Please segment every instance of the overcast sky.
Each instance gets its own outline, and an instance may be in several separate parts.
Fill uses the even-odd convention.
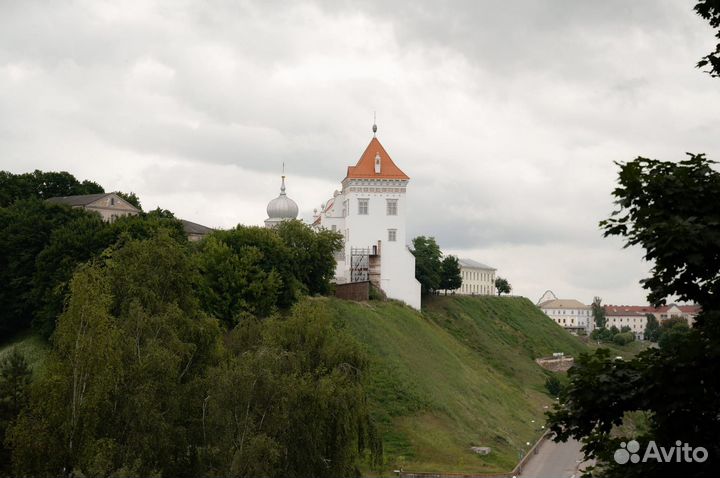
[[[213,227],[263,223],[267,202],[278,194],[281,165],[286,162],[288,195],[297,201],[305,219],[338,188],[347,166],[355,163],[371,138],[373,111],[377,110],[378,136],[397,165],[412,178],[408,190],[408,239],[419,234],[435,236],[444,251],[492,265],[513,284],[514,292],[536,300],[548,288],[559,296],[588,302],[597,294],[607,303],[646,303],[638,282],[648,271],[640,250],[622,250],[619,240],[603,239],[596,223],[610,214],[617,168],[613,163],[641,156],[680,161],[689,150],[720,160],[720,82],[693,68],[699,58],[714,48],[713,32],[686,1],[392,1],[247,2],[243,1],[91,1],[1,0],[0,5],[0,168],[12,171],[61,170],[101,183],[107,190],[135,191],[146,210],[161,206],[184,218]]]

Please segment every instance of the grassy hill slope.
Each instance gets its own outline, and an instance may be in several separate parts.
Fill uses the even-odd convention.
[[[405,470],[472,472],[510,471],[518,460],[518,454],[540,435],[544,408],[551,400],[544,392],[544,383],[547,373],[534,363],[534,358],[561,351],[574,356],[588,348],[541,313],[529,300],[521,298],[475,297],[435,297],[426,303],[422,314],[394,302],[372,302],[360,304],[332,299],[322,299],[336,316],[338,326],[348,331],[364,345],[373,358],[369,382],[371,403],[382,429],[385,443],[386,471],[402,466]],[[470,452],[470,446],[490,446],[494,451],[486,457]]]

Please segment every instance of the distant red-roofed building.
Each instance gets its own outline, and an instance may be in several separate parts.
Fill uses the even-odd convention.
[[[614,326],[621,330],[623,326],[628,326],[635,335],[638,340],[644,340],[644,333],[647,323],[647,315],[652,314],[660,322],[673,317],[680,317],[686,319],[689,325],[692,326],[695,318],[700,312],[700,306],[694,305],[683,305],[671,304],[660,307],[623,305],[605,305],[605,312],[608,328]]]

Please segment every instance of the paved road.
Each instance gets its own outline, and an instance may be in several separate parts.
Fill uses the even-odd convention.
[[[579,477],[580,473],[577,470],[580,464],[579,461],[583,459],[583,455],[580,450],[581,446],[580,442],[573,440],[563,443],[556,443],[550,440],[546,440],[540,446],[537,454],[533,456],[525,466],[520,476],[523,478],[564,478]],[[585,466],[584,462],[581,466]]]

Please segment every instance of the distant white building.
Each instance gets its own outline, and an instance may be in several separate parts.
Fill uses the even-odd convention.
[[[315,213],[313,225],[340,232],[344,238],[344,247],[336,256],[337,264],[335,278],[336,283],[360,282],[368,279],[381,289],[390,298],[398,299],[417,309],[421,307],[420,284],[415,278],[415,260],[406,243],[407,188],[410,178],[395,164],[375,135],[355,166],[349,166],[340,191],[335,192]],[[373,134],[378,129],[373,124]]]
[[[589,333],[594,329],[594,324],[590,306],[586,305],[575,299],[558,299],[552,291],[547,291],[537,304],[541,310],[558,324],[567,330],[574,333]]]
[[[647,324],[647,314],[655,312],[656,308],[640,306],[621,306],[605,305],[606,328],[610,328],[614,326],[620,330],[624,327],[629,327],[635,336],[636,340],[644,340],[644,335]]]
[[[457,294],[468,295],[494,295],[497,291],[495,287],[495,279],[496,269],[471,259],[461,258],[459,262],[461,272],[462,284],[460,288],[453,291]]]

